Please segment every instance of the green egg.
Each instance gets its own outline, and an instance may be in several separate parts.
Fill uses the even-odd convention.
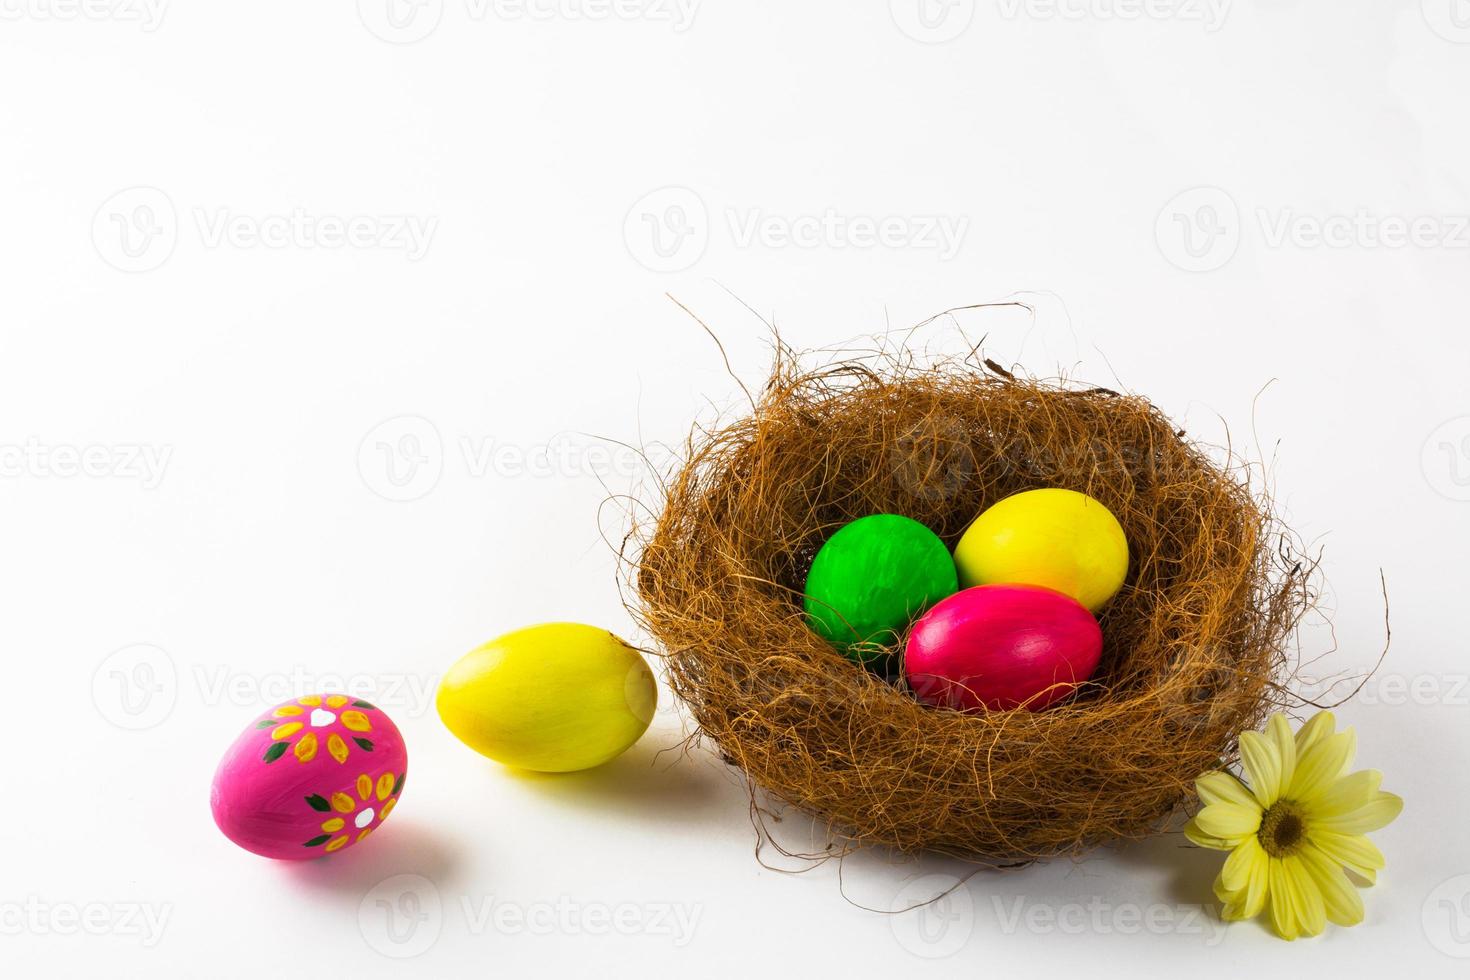
[[[812,629],[854,660],[871,665],[884,661],[887,648],[897,643],[911,622],[936,602],[958,591],[957,573],[950,551],[939,537],[919,522],[896,514],[878,514],[857,519],[843,526],[824,544],[815,557],[806,580],[804,608]]]

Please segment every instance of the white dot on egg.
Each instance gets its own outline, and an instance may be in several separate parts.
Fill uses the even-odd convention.
[[[309,720],[312,727],[318,728],[325,727],[332,724],[336,720],[336,716],[333,712],[319,708],[312,711]]]
[[[356,814],[354,821],[356,828],[363,828],[370,824],[374,818],[374,812],[373,808],[369,807]]]

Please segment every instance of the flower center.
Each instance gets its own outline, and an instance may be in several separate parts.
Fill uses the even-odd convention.
[[[1299,811],[1288,801],[1279,801],[1264,813],[1257,835],[1259,842],[1268,855],[1278,858],[1284,857],[1294,852],[1304,842],[1305,826]]]

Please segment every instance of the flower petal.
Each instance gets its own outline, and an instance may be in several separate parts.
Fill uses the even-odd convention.
[[[1184,834],[1190,841],[1199,846],[1217,850],[1231,850],[1236,846],[1236,842],[1210,835],[1201,830],[1196,819],[1192,818],[1186,823],[1183,829]]]
[[[1217,897],[1223,904],[1220,915],[1224,921],[1238,921],[1253,918],[1263,910],[1267,896],[1267,888],[1270,860],[1254,837],[1246,839],[1237,849],[1237,853],[1244,851],[1253,855],[1248,861],[1243,887],[1236,889],[1227,888],[1224,883],[1225,871],[1216,879],[1214,890]]]
[[[1206,834],[1223,840],[1237,842],[1241,839],[1256,833],[1260,825],[1262,814],[1261,810],[1233,804],[1219,803],[1203,807],[1195,817],[1197,828]]]
[[[1239,919],[1253,918],[1261,912],[1265,904],[1268,886],[1268,876],[1270,860],[1262,848],[1261,859],[1252,861],[1247,886],[1239,903],[1232,911]],[[1259,846],[1258,841],[1252,837],[1251,842]]]
[[[315,732],[307,732],[296,744],[293,750],[296,758],[303,763],[310,762],[316,755],[318,748],[318,741]]]
[[[1310,817],[1318,819],[1344,815],[1372,801],[1381,786],[1382,774],[1379,770],[1362,770],[1339,778],[1327,789],[1315,797],[1310,808]]]
[[[1376,881],[1376,872],[1385,866],[1385,858],[1379,849],[1366,836],[1341,834],[1313,829],[1309,831],[1309,842],[1329,857],[1371,884]]]
[[[1339,863],[1314,846],[1307,845],[1299,853],[1302,865],[1320,892],[1324,903],[1326,918],[1339,926],[1351,926],[1362,922],[1364,917],[1363,903],[1357,891],[1348,880]]]
[[[1249,778],[1252,792],[1262,808],[1268,808],[1280,798],[1282,787],[1281,778],[1282,762],[1274,744],[1257,732],[1249,731],[1241,733],[1239,741],[1241,758]]]
[[[1314,936],[1319,934],[1325,929],[1326,919],[1324,898],[1315,880],[1308,871],[1300,854],[1296,852],[1281,859],[1283,877],[1292,890],[1292,902],[1302,936]]]
[[[1335,833],[1351,835],[1361,834],[1382,828],[1395,819],[1403,809],[1403,800],[1394,794],[1379,790],[1370,801],[1347,813],[1313,820],[1313,826]]]
[[[1240,892],[1248,886],[1254,869],[1258,863],[1263,867],[1269,859],[1264,849],[1255,836],[1248,836],[1230,852],[1220,872],[1220,880],[1225,889],[1232,893]]]
[[[1356,734],[1351,728],[1342,732],[1319,739],[1300,758],[1295,777],[1286,794],[1292,799],[1300,801],[1309,801],[1330,789],[1334,782],[1350,767],[1356,748]]]
[[[1331,735],[1335,729],[1335,719],[1330,711],[1321,711],[1299,729],[1295,737],[1295,741],[1298,759],[1314,744],[1321,739]]]
[[[1196,790],[1202,804],[1229,803],[1254,808],[1259,806],[1248,788],[1236,777],[1229,773],[1221,771],[1213,771],[1204,774],[1196,779]]]
[[[1286,877],[1281,859],[1271,858],[1268,865],[1268,884],[1269,900],[1268,905],[1272,927],[1278,936],[1289,941],[1294,940],[1300,933],[1293,902],[1293,894]]]
[[[1285,788],[1291,785],[1297,765],[1298,758],[1295,746],[1294,737],[1286,717],[1283,713],[1278,712],[1272,714],[1268,720],[1265,732],[1266,740],[1275,746],[1281,765],[1280,784],[1284,793]]]

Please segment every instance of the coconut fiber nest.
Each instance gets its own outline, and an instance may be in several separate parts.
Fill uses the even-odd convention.
[[[911,357],[884,356],[804,371],[793,352],[778,345],[775,369],[746,417],[692,433],[680,468],[668,478],[659,514],[637,530],[634,614],[662,648],[672,688],[706,738],[760,789],[819,818],[833,839],[989,859],[1026,859],[1081,851],[1102,842],[1148,836],[1193,795],[1194,777],[1235,757],[1238,732],[1257,727],[1278,700],[1290,635],[1312,600],[1312,563],[1300,560],[1247,466],[1229,453],[1198,446],[1143,397],[1065,382],[1032,381],[974,359],[918,366]],[[815,551],[845,522],[877,512],[907,514],[953,544],[982,509],[1012,493],[1040,487],[1064,487],[1092,495],[1117,515],[1130,543],[1130,568],[1124,587],[1099,616],[1105,644],[1099,669],[1074,697],[1046,710],[969,714],[920,704],[900,679],[867,671],[809,631],[802,613],[803,582]]]

